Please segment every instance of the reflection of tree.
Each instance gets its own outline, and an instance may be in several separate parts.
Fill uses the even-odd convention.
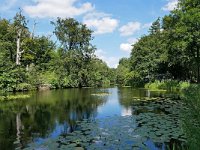
[[[20,111],[21,103],[15,104],[17,103],[8,102],[4,103],[1,103],[0,108],[0,148],[1,150],[6,149],[14,149],[13,141],[16,145],[20,146],[22,145],[21,136],[22,133],[21,132],[23,128],[23,124],[21,121],[21,116]]]
[[[44,136],[48,130],[48,128],[50,121],[51,114],[50,113],[48,106],[42,105],[38,107],[34,114],[34,124],[37,132],[39,132],[41,136]]]
[[[32,140],[32,137],[45,137],[49,135],[55,128],[56,124],[58,123],[63,125],[65,129],[64,130],[65,133],[72,132],[76,127],[76,121],[79,120],[87,119],[96,115],[98,106],[103,104],[104,101],[91,96],[92,89],[70,89],[68,90],[48,91],[35,94],[30,100],[24,101],[16,101],[4,103],[0,104],[0,131],[3,129],[3,134],[0,132],[0,149],[13,149],[13,142],[17,142],[17,145],[24,146],[28,141]],[[13,139],[9,138],[13,136]],[[4,142],[3,145],[1,142]]]
[[[164,93],[161,91],[150,91],[145,89],[141,89],[125,88],[120,88],[119,93],[119,100],[120,104],[124,106],[126,108],[130,108],[128,107],[135,105],[133,104],[137,102],[133,100],[136,99],[134,98],[138,99],[154,97],[158,97],[163,96]]]
[[[103,100],[99,100],[93,97],[91,97],[91,93],[90,90],[82,89],[83,90],[78,89],[74,90],[75,89],[71,90],[70,96],[66,96],[64,100],[56,106],[63,109],[60,109],[59,121],[62,123],[63,123],[67,122],[68,126],[67,127],[66,125],[67,129],[65,129],[65,133],[74,131],[76,127],[76,121],[90,118],[91,117],[94,115],[94,117],[97,113],[97,107],[102,104],[103,104],[104,101]]]
[[[126,108],[128,108],[133,105],[134,105],[133,102],[133,98],[136,97],[140,98],[145,97],[145,90],[141,89],[125,88],[120,88],[119,93],[119,100],[120,104]]]

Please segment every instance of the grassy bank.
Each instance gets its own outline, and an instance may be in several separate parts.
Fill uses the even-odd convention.
[[[181,91],[189,87],[191,85],[189,84],[191,83],[187,82],[172,80],[164,80],[160,81],[158,80],[154,80],[156,81],[145,84],[145,88],[152,90],[160,90],[175,91]]]

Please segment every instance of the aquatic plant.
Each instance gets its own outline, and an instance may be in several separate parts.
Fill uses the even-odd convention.
[[[97,96],[102,97],[110,95],[110,93],[106,92],[102,92],[100,93],[95,93],[90,95],[95,96]]]
[[[162,98],[158,98],[155,100],[142,100],[133,102],[134,104],[132,108],[133,112],[133,116],[127,116],[123,117],[119,116],[108,117],[101,119],[85,119],[81,121],[77,121],[77,130],[71,133],[66,134],[61,136],[56,139],[51,139],[41,145],[30,144],[26,149],[31,149],[36,148],[41,149],[150,149],[155,148],[161,149],[166,148],[173,149],[171,148],[177,149],[182,147],[186,147],[186,138],[184,133],[181,129],[180,111],[182,106],[184,107],[182,101],[178,100],[174,101],[169,98],[167,99]]]
[[[23,99],[30,98],[30,95],[8,95],[6,96],[0,96],[0,101],[14,100]]]

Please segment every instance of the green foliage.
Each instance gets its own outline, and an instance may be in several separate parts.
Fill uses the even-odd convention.
[[[6,91],[15,91],[19,89],[19,85],[25,82],[26,80],[26,76],[25,71],[24,69],[17,66],[13,66],[12,68],[5,69],[5,70],[1,72],[3,72],[0,77],[0,89]]]
[[[161,90],[176,91],[181,91],[189,87],[190,85],[190,83],[189,82],[185,82],[181,81],[180,82],[176,80],[164,80],[160,81],[158,80],[154,80],[156,81],[145,84],[145,88],[152,90]]]
[[[164,32],[167,38],[166,42],[168,43],[168,48],[169,60],[171,67],[174,67],[174,71],[172,72],[176,73],[176,77],[183,79],[195,80],[200,83],[199,72],[199,65],[200,59],[199,55],[200,43],[199,39],[200,17],[200,8],[199,10],[200,3],[195,0],[180,0],[179,3],[179,8],[171,13],[169,16],[164,17],[163,22]]]
[[[140,73],[139,75],[139,72],[135,71],[132,71],[126,74],[126,83],[125,81],[126,85],[136,87],[142,87],[144,84],[143,78],[142,80]]]
[[[59,85],[61,87],[80,87],[97,86],[101,86],[105,84],[109,84],[111,79],[110,75],[111,71],[104,62],[103,62],[95,57],[94,52],[96,48],[90,43],[92,39],[92,31],[86,27],[86,26],[71,18],[65,19],[58,18],[57,21],[53,23],[55,27],[55,33],[61,44],[61,46],[58,52],[58,56],[60,60],[57,61],[60,67],[56,69],[55,72],[58,73]]]
[[[54,51],[55,47],[54,43],[48,38],[43,36],[42,37],[28,38],[24,40],[24,43],[22,47],[25,52],[22,55],[22,62],[24,66],[29,66],[32,64],[36,65],[41,68],[40,69],[40,70],[44,70],[49,68],[49,64],[51,60],[52,60],[54,56]]]
[[[126,78],[130,76],[128,75],[130,71],[129,72],[130,64],[129,66],[130,62],[129,59],[125,58],[121,58],[123,59],[120,59],[119,64],[116,70],[116,83],[123,86],[127,85],[127,83],[129,79]]]
[[[118,84],[127,85],[131,85],[129,81],[135,76],[130,72],[134,71],[134,74],[137,74],[138,78],[135,82],[142,83],[152,82],[156,80],[163,80],[170,79],[174,80],[196,82],[200,83],[200,39],[199,41],[200,33],[199,31],[200,27],[200,5],[198,0],[178,0],[178,8],[170,12],[170,14],[161,19],[159,18],[153,23],[149,30],[149,34],[142,37],[134,44],[132,49],[130,58],[126,60],[130,63],[123,64],[124,59],[119,64],[117,71],[117,79]],[[188,87],[187,83],[173,83],[171,81],[165,83],[167,87],[162,87],[166,89],[171,85],[174,86],[178,89]],[[160,86],[164,86],[156,81],[155,86],[153,83],[151,88],[160,88]]]
[[[184,90],[184,94],[183,99],[186,104],[186,105],[188,109],[184,111],[184,123],[183,128],[186,133],[187,137],[188,137],[188,141],[189,149],[193,150],[194,149],[199,149],[200,145],[199,141],[200,139],[200,102],[200,86],[198,85],[191,85],[190,87]]]
[[[92,35],[91,37],[92,32],[91,30],[87,28],[85,24],[80,23],[74,19],[72,18],[64,19],[58,18],[56,22],[52,22],[52,23],[55,27],[55,33],[58,39],[61,43],[62,48],[65,50],[79,50],[87,52],[89,50],[91,50],[87,47],[90,46],[90,42],[92,39]]]
[[[31,84],[25,83],[19,83],[18,85],[17,83],[16,91],[23,91],[34,90],[35,89]]]
[[[20,91],[36,89],[44,85],[48,85],[52,88],[86,87],[91,86],[107,86],[115,82],[115,71],[107,67],[106,63],[99,59],[94,54],[96,48],[91,44],[92,36],[92,31],[85,25],[71,18],[65,19],[58,18],[56,22],[52,24],[55,26],[55,33],[61,45],[58,48],[48,37],[42,36],[35,37],[33,33],[31,33],[28,27],[28,22],[20,10],[14,17],[13,21],[11,22],[5,19],[0,19],[0,68],[0,89],[6,91]],[[15,64],[16,62],[17,49],[17,44],[16,39],[19,35],[20,32],[20,62],[17,67]]]

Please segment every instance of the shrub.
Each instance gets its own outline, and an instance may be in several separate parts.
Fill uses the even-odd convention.
[[[186,105],[187,109],[186,108],[183,112],[183,128],[186,133],[187,138],[189,146],[189,149],[193,150],[194,149],[199,149],[200,147],[200,142],[199,144],[200,138],[200,85],[190,85],[189,87],[183,90],[183,98],[182,98]]]
[[[16,88],[16,91],[29,91],[35,89],[31,84],[25,83],[19,83]]]
[[[180,91],[190,86],[190,83],[189,82],[185,82],[181,81],[180,82],[176,80],[164,80],[160,81],[158,80],[154,80],[156,81],[145,84],[145,88],[147,88],[151,90],[161,90],[176,91]]]

